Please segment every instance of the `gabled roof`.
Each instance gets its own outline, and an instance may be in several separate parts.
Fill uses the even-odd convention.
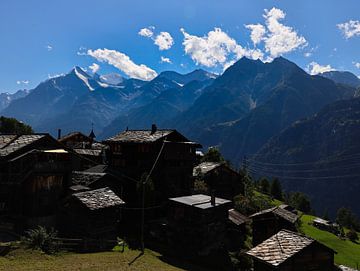
[[[230,203],[232,202],[229,200],[224,199],[216,197],[215,200],[215,206],[211,205],[211,198],[210,196],[201,194],[197,194],[197,195],[186,196],[174,198],[171,198],[168,200],[180,203],[186,205],[202,209],[206,209],[218,206]]]
[[[278,266],[305,248],[309,246],[316,241],[310,238],[287,230],[282,230],[277,233],[254,248],[247,252],[247,254],[257,259],[273,266]]]
[[[150,143],[166,137],[172,133],[176,132],[176,130],[158,130],[154,132],[150,130],[127,130],[106,140],[106,142],[121,142],[146,143]]]
[[[76,132],[72,132],[60,138],[58,141],[61,142],[65,141],[75,136],[80,136],[86,138],[87,138],[90,142],[91,138],[82,133],[78,131],[74,131]]]
[[[125,204],[125,202],[116,195],[110,188],[106,187],[107,188],[103,188],[84,192],[73,194],[73,196],[77,199],[87,208],[91,210],[95,210],[118,206]]]
[[[295,214],[291,212],[286,210],[279,207],[274,207],[269,209],[263,210],[250,216],[250,218],[254,218],[262,216],[266,214],[272,213],[273,214],[276,216],[280,217],[290,222],[290,223],[294,223],[298,220],[298,216]]]
[[[101,156],[103,151],[102,150],[94,149],[78,148],[74,148],[76,149],[73,149],[76,153],[81,155],[96,156],[96,157]]]
[[[73,171],[72,174],[72,183],[75,185],[79,185],[88,186],[98,180],[102,178],[107,174],[105,173],[98,173],[79,171]]]
[[[50,136],[46,134],[33,134],[29,135],[0,135],[0,157],[2,156],[6,156],[13,153],[42,139],[48,136]]]
[[[215,162],[205,162],[201,163],[195,167],[194,166],[193,172],[193,176],[197,176],[203,174],[201,175],[205,175],[209,172],[223,165],[225,163]]]
[[[229,220],[238,226],[243,224],[246,223],[250,222],[250,219],[246,216],[240,213],[234,209],[230,209],[229,211],[228,209],[228,216]]]

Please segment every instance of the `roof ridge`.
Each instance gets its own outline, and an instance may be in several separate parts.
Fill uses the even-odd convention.
[[[1,149],[5,149],[6,148],[12,143],[16,140],[21,136],[23,135],[15,135],[14,133],[15,137],[5,144]]]

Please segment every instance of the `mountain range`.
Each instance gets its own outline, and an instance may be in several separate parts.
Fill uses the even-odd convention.
[[[186,74],[169,71],[163,72],[149,82],[124,78],[117,74],[102,75],[86,73],[83,69],[76,67],[66,74],[43,82],[25,96],[13,100],[1,111],[2,115],[16,118],[29,124],[38,132],[49,132],[55,135],[60,127],[64,133],[79,130],[88,134],[93,122],[98,141],[107,138],[125,129],[149,129],[153,123],[162,128],[175,128],[193,140],[200,142],[204,147],[217,146],[225,157],[237,168],[245,157],[249,157],[249,162],[253,162],[252,170],[256,173],[261,169],[276,176],[282,172],[277,169],[275,173],[259,163],[269,163],[278,159],[278,164],[295,163],[313,163],[316,159],[324,160],[329,155],[336,157],[342,155],[341,150],[345,151],[359,135],[359,130],[353,125],[347,126],[345,137],[339,137],[338,150],[330,153],[329,149],[334,139],[325,135],[332,131],[319,125],[318,119],[321,114],[328,116],[340,125],[342,120],[351,119],[350,123],[355,123],[355,118],[342,114],[338,104],[349,102],[348,106],[355,108],[360,85],[356,76],[350,73],[334,71],[313,76],[308,74],[294,63],[280,56],[269,63],[242,58],[218,76],[200,69]],[[326,184],[300,172],[299,178],[307,178],[306,186],[297,185],[297,190],[308,192],[319,201],[314,204],[319,208],[319,202],[330,193],[318,193]],[[292,190],[294,184],[282,177],[287,190]],[[332,209],[339,208],[340,201],[328,202]],[[345,187],[340,185],[333,190],[345,191]],[[322,129],[318,135],[313,134],[317,128]],[[324,156],[313,157],[313,151]],[[324,170],[324,167],[311,170]],[[307,150],[302,153],[295,150]],[[314,127],[307,131],[308,126]],[[330,113],[324,114],[322,110]]]

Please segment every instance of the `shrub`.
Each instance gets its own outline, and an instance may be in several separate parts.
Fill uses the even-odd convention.
[[[54,229],[50,229],[48,232],[45,227],[39,226],[37,228],[26,231],[26,235],[23,239],[23,243],[29,248],[35,249],[39,249],[47,254],[53,254],[59,251],[59,243],[56,241],[57,233]]]
[[[350,241],[354,242],[358,240],[359,239],[356,231],[352,229],[348,232],[347,232],[346,236]]]

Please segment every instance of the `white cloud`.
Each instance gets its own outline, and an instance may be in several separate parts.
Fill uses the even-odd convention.
[[[344,35],[346,39],[348,39],[354,36],[360,36],[360,21],[356,20],[351,20],[345,23],[337,24],[337,27],[341,30]]]
[[[87,55],[87,48],[82,46],[80,47],[79,48],[77,54],[77,55],[82,56]]]
[[[157,35],[153,43],[159,47],[159,50],[167,50],[171,48],[174,43],[174,41],[170,33],[166,32],[159,32],[161,33]]]
[[[312,75],[316,75],[317,74],[326,72],[331,71],[332,71],[336,70],[329,65],[327,65],[323,66],[315,62],[311,62],[307,67],[307,71]]]
[[[308,57],[307,58],[312,56],[312,52],[306,52],[305,54],[304,52],[304,57]]]
[[[133,62],[129,57],[123,53],[117,51],[104,48],[105,49],[98,49],[94,50],[88,49],[87,54],[93,57],[99,61],[107,63],[117,68],[129,76],[129,77],[147,81],[152,79],[157,76],[157,72],[143,64],[138,65]]]
[[[206,36],[201,37],[189,34],[182,28],[180,29],[184,36],[183,44],[185,53],[191,57],[193,61],[197,64],[203,65],[207,67],[214,67],[218,65],[224,66],[227,65],[226,63],[239,59],[244,56],[254,59],[263,58],[263,53],[258,49],[248,49],[244,48],[240,45],[232,38],[226,33],[219,28],[215,28],[212,31],[208,32]]]
[[[29,84],[29,80],[19,80],[15,82],[19,85],[21,84],[25,84],[25,85]]]
[[[53,49],[52,45],[48,44],[46,47],[47,50],[49,51],[53,50]]]
[[[172,62],[169,58],[161,56],[161,61],[159,62],[163,63],[167,63],[172,64]]]
[[[137,33],[141,36],[150,38],[153,37],[154,32],[152,31],[156,28],[154,26],[150,26],[146,28],[143,28]]]
[[[265,9],[265,14],[263,15],[267,29],[267,35],[263,38],[265,45],[265,51],[269,53],[271,57],[277,57],[283,54],[288,53],[297,49],[303,47],[307,45],[306,39],[302,36],[298,35],[296,31],[292,27],[286,26],[278,21],[285,19],[286,14],[282,10],[275,8],[273,8],[270,10]]]
[[[92,73],[96,74],[94,73],[98,73],[97,72],[100,68],[100,66],[98,64],[94,63],[93,64],[89,66],[89,68],[92,72]]]
[[[265,34],[266,34],[266,30],[264,26],[260,24],[248,24],[250,25],[245,25],[246,28],[251,30],[251,39],[253,42],[254,46],[255,46],[260,43],[263,39]]]
[[[359,69],[360,69],[360,63],[358,62],[353,64],[355,65],[355,67]]]

